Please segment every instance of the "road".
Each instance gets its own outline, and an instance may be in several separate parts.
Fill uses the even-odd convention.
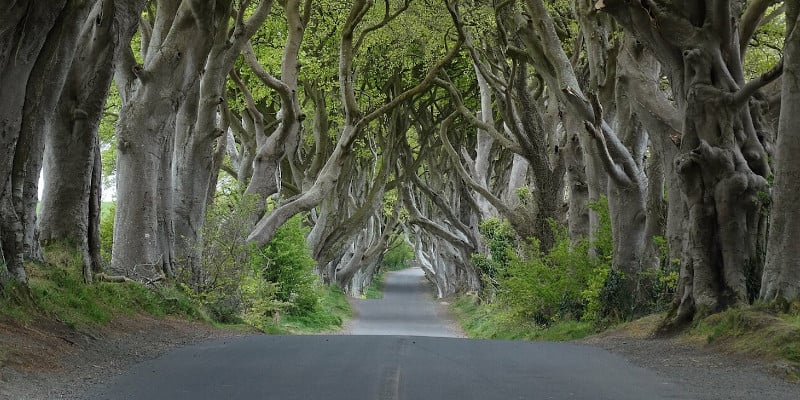
[[[348,328],[349,335],[293,336],[255,336],[211,342],[174,351],[158,359],[142,363],[106,386],[92,389],[86,399],[169,399],[384,400],[491,400],[530,399],[633,400],[690,399],[679,387],[604,350],[576,344],[474,340],[452,337],[457,335],[444,318],[421,279],[419,270],[387,274],[384,299],[354,301],[357,315]]]
[[[425,280],[423,271],[419,268],[412,268],[404,270],[385,273],[383,287],[383,299],[374,300],[351,300],[355,317],[347,324],[346,333],[353,335],[397,335],[447,337],[457,337],[461,336],[452,323],[447,320],[444,307],[432,299],[431,291]]]

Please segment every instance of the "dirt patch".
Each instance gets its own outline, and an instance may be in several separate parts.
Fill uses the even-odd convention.
[[[225,330],[202,323],[168,318],[159,318],[142,315],[119,317],[106,326],[81,332],[72,330],[57,321],[40,320],[24,325],[0,321],[0,399],[80,399],[86,389],[108,381],[134,364],[157,357],[174,348],[213,339],[245,335],[253,332]]]
[[[682,385],[692,395],[691,399],[704,400],[747,400],[751,399],[796,400],[800,397],[800,384],[788,382],[775,376],[772,372],[776,366],[766,361],[726,354],[703,344],[678,338],[651,338],[646,327],[650,324],[646,321],[635,323],[623,329],[614,330],[582,340],[579,343],[600,347],[622,356],[634,364],[654,371],[665,378]]]

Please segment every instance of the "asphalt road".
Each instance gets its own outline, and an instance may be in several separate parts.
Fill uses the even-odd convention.
[[[104,387],[92,388],[86,399],[172,399],[381,400],[483,400],[538,399],[629,400],[690,399],[679,387],[604,350],[575,344],[476,340],[448,337],[456,335],[440,317],[437,306],[428,294],[417,270],[388,275],[384,300],[355,301],[357,316],[349,328],[350,335],[318,336],[255,336],[211,342],[174,351],[158,359],[140,364]]]
[[[430,289],[426,282],[423,271],[419,268],[411,268],[406,270],[389,272],[385,274],[383,288],[383,299],[357,300],[350,301],[353,307],[354,317],[347,325],[346,332],[352,335],[400,335],[446,337],[460,337],[459,333],[444,315],[445,308],[434,300]]]

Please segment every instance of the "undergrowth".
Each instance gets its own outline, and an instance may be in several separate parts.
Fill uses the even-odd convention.
[[[52,246],[44,250],[47,264],[29,263],[27,267],[29,278],[28,290],[22,287],[6,289],[0,298],[0,318],[27,323],[42,317],[62,322],[72,329],[80,330],[105,324],[115,317],[143,313],[158,316],[174,315],[192,319],[204,319],[204,313],[181,289],[168,285],[150,288],[136,282],[116,283],[96,282],[92,284],[84,284],[81,272],[81,260],[78,254],[67,247],[61,246]]]
[[[384,276],[383,272],[379,271],[373,277],[371,281],[369,286],[364,290],[363,297],[365,299],[381,299],[383,296],[382,289],[383,291],[383,286]]]
[[[800,314],[794,313],[777,312],[757,303],[757,305],[733,308],[707,317],[697,322],[685,335],[689,339],[731,352],[749,356],[753,356],[783,363],[785,377],[794,380],[800,380]]]
[[[586,321],[570,320],[559,321],[546,326],[539,325],[532,321],[522,321],[498,303],[481,303],[477,297],[469,295],[463,295],[451,304],[450,309],[461,323],[462,328],[469,337],[485,339],[530,340],[565,341],[577,339],[596,333],[596,329],[592,323]]]
[[[319,288],[319,301],[311,311],[303,314],[288,314],[277,319],[273,318],[264,322],[260,329],[266,333],[277,334],[300,334],[338,331],[342,326],[345,320],[353,315],[345,293],[341,289],[333,287]]]

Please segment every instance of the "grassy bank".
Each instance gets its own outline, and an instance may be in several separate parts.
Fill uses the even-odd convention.
[[[363,294],[363,299],[381,299],[383,296],[383,292],[384,274],[382,271],[375,274],[369,286],[365,290]]]
[[[81,260],[77,254],[67,249],[56,247],[46,249],[47,264],[31,263],[27,265],[29,280],[28,288],[12,287],[0,292],[0,321],[19,323],[25,325],[44,319],[59,322],[76,331],[90,331],[95,327],[106,325],[115,318],[136,314],[144,314],[159,317],[173,317],[193,321],[202,321],[224,329],[247,330],[257,329],[269,333],[280,333],[284,334],[329,332],[339,330],[352,313],[345,294],[339,289],[318,287],[318,304],[311,311],[296,315],[286,314],[274,319],[268,317],[264,326],[249,326],[240,320],[223,323],[214,322],[197,296],[187,292],[185,287],[171,284],[148,286],[135,282],[116,283],[98,282],[84,284],[80,271]]]
[[[80,257],[73,253],[62,249],[49,249],[46,254],[49,264],[30,263],[27,267],[29,278],[29,291],[22,288],[10,288],[0,294],[0,319],[27,323],[39,318],[46,318],[61,322],[75,330],[83,330],[106,324],[116,317],[138,313],[143,313],[155,316],[176,316],[192,320],[207,320],[201,308],[196,304],[180,289],[167,285],[150,288],[136,282],[116,283],[96,282],[89,285],[85,284],[80,273]]]
[[[687,340],[725,352],[753,358],[763,359],[771,363],[777,374],[794,381],[800,381],[800,312],[776,312],[760,305],[731,309],[705,318],[697,323],[681,337]]]
[[[481,304],[476,296],[468,295],[462,295],[451,304],[450,310],[457,319],[465,333],[471,338],[494,339],[527,340],[567,341],[581,338],[594,334],[596,330],[591,323],[579,321],[558,321],[546,327],[537,325],[529,321],[523,321],[513,317],[497,304]]]
[[[329,287],[321,289],[320,301],[317,307],[311,313],[300,315],[283,315],[266,323],[261,329],[266,333],[275,334],[304,334],[328,332],[334,332],[340,330],[346,320],[352,316],[352,312],[345,293],[337,288]]]
[[[758,305],[731,309],[705,318],[695,323],[688,329],[672,339],[693,343],[699,347],[710,348],[725,354],[729,354],[766,361],[774,373],[791,381],[800,381],[800,311],[776,312],[766,307]],[[562,341],[575,340],[602,332],[592,323],[580,321],[559,321],[545,327],[511,317],[505,310],[495,304],[480,304],[476,296],[462,295],[451,304],[451,310],[469,337],[492,339]],[[638,339],[651,338],[663,321],[665,313],[651,315],[612,327],[616,334]]]

